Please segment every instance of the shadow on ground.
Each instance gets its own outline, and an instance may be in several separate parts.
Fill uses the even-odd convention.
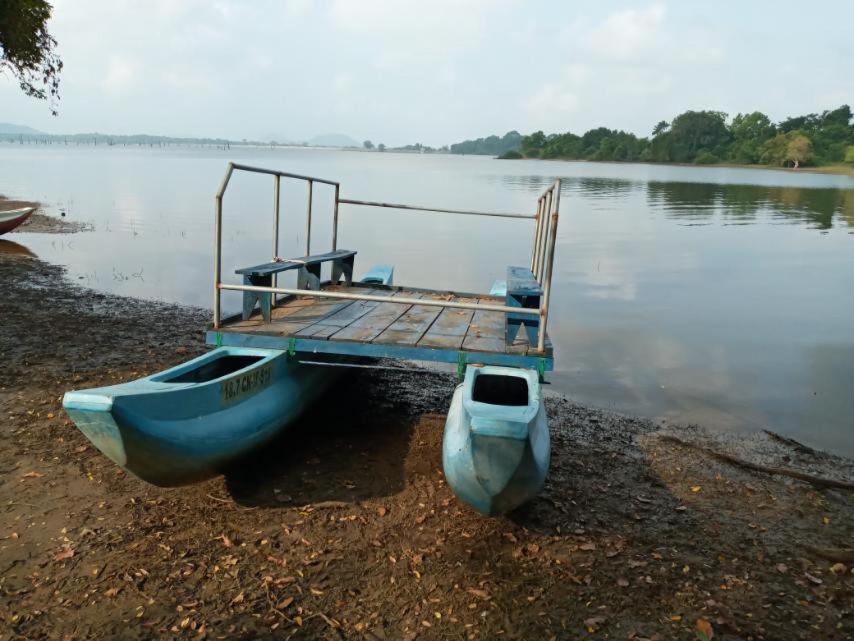
[[[402,491],[406,484],[405,462],[410,453],[414,427],[422,413],[445,413],[453,390],[454,378],[446,374],[419,370],[404,377],[388,376],[377,370],[349,370],[341,374],[337,382],[312,409],[261,452],[241,460],[225,471],[226,488],[233,499],[243,506],[271,507],[296,506],[327,501],[362,501],[386,497]],[[440,459],[422,461],[425,472],[440,464]]]

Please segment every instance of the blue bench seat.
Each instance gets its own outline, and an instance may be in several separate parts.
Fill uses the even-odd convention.
[[[274,274],[298,268],[297,289],[320,290],[320,266],[327,261],[332,263],[331,281],[336,284],[343,277],[346,285],[351,285],[356,250],[336,250],[331,252],[291,259],[282,259],[250,267],[237,269],[235,273],[243,275],[243,285],[271,287]],[[249,320],[257,302],[259,304],[264,321],[270,323],[273,297],[269,292],[247,292],[243,292],[243,320]]]
[[[530,269],[524,267],[508,266],[507,272],[505,300],[508,307],[531,308],[535,309],[540,307],[540,301],[543,293],[542,288]],[[505,315],[506,341],[508,345],[512,344],[521,328],[524,327],[529,344],[536,345],[540,319],[536,316],[509,312]]]

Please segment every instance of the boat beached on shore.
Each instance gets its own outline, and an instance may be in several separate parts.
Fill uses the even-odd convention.
[[[215,349],[206,355],[160,373],[125,384],[66,393],[63,404],[74,422],[106,456],[141,478],[157,485],[175,485],[201,480],[219,473],[226,465],[270,440],[326,389],[335,369],[306,362],[327,360],[340,365],[378,359],[456,363],[461,381],[450,406],[443,442],[443,465],[449,485],[459,498],[484,514],[502,514],[533,498],[543,486],[549,463],[549,435],[540,384],[553,365],[553,350],[546,331],[559,211],[560,181],[556,181],[539,197],[535,213],[507,213],[435,208],[342,198],[336,181],[231,163],[216,195],[213,317],[205,338]],[[374,266],[360,281],[353,278],[357,251],[338,248],[338,220],[345,209],[392,208],[402,212],[509,218],[534,223],[530,265],[508,267],[504,280],[496,281],[488,294],[408,287],[393,284],[393,265]],[[234,270],[243,282],[225,282],[222,268],[223,200],[235,171],[270,175],[275,183],[271,261]],[[304,257],[279,258],[281,180],[299,181],[308,185]],[[331,245],[325,252],[312,254],[313,192],[316,186],[331,192]],[[242,312],[223,319],[220,300],[224,291],[242,292]],[[297,287],[278,287],[277,276],[292,269],[297,272]]]
[[[19,226],[27,220],[36,209],[36,207],[27,207],[10,210],[0,211],[0,235],[11,231]]]

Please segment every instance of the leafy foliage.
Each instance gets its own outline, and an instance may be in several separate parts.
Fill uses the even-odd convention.
[[[508,151],[518,149],[521,143],[522,137],[517,131],[511,131],[501,137],[494,135],[485,138],[481,138],[474,140],[467,140],[463,142],[451,145],[451,153],[460,154],[500,155]]]
[[[569,132],[558,134],[546,134],[542,131],[519,137],[517,145],[499,151],[498,142],[511,142],[518,132],[509,132],[503,139],[496,136],[452,145],[451,153],[468,153],[501,154],[505,158],[517,157],[507,152],[516,152],[522,157],[530,158],[649,162],[667,162],[708,164],[727,162],[750,164],[761,163],[779,166],[795,166],[848,162],[854,162],[854,128],[850,106],[844,105],[834,110],[789,118],[775,125],[766,114],[757,111],[745,114],[739,113],[728,123],[727,114],[717,111],[687,111],[678,115],[669,122],[662,120],[655,125],[650,138],[639,138],[632,133],[600,127],[579,135]]]
[[[9,71],[18,80],[21,90],[28,96],[43,100],[49,100],[50,108],[53,115],[57,114],[56,103],[59,99],[59,75],[63,65],[55,49],[57,45],[56,40],[48,33],[47,23],[52,11],[52,6],[44,0],[1,0],[0,5],[0,72]]]

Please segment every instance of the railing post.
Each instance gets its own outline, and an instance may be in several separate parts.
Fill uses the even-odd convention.
[[[540,227],[540,236],[538,240],[538,247],[537,264],[534,273],[536,280],[542,284],[543,268],[543,262],[545,258],[545,253],[548,236],[550,218],[552,210],[552,192],[550,188],[544,195],[543,219],[543,223]]]
[[[333,252],[337,249],[338,216],[339,212],[339,207],[340,185],[336,183],[335,188],[335,197],[333,213],[332,247]]]
[[[308,180],[308,192],[306,216],[306,256],[311,255],[310,249],[311,229],[312,208],[313,190],[313,180]]]
[[[549,235],[549,241],[546,262],[545,266],[546,272],[543,282],[543,296],[540,319],[540,324],[538,336],[538,352],[543,353],[545,349],[545,342],[550,302],[554,257],[559,216],[559,204],[561,184],[559,178],[553,187],[555,192],[554,203],[554,212],[551,216]]]
[[[277,173],[274,177],[274,222],[273,245],[272,260],[275,260],[279,254],[279,240],[280,218],[280,177]],[[278,274],[274,274],[272,280],[273,287],[277,287],[277,278]],[[272,304],[274,307],[276,302],[275,295],[273,295]]]
[[[538,335],[538,352],[544,353],[551,292],[551,287],[552,273],[558,217],[557,213],[552,214],[550,223],[549,244],[546,252],[545,271],[545,275],[543,281],[543,297],[540,318],[540,323]]]
[[[543,217],[543,197],[539,196],[537,203],[537,219],[535,225],[534,237],[533,242],[531,264],[531,270],[533,273],[536,263],[537,265],[538,244],[537,242],[539,235]]]
[[[222,200],[234,168],[234,164],[229,162],[226,172],[216,196],[215,203],[214,275],[213,327],[217,330],[220,326],[221,318],[221,255],[222,233]]]
[[[219,286],[221,281],[221,245],[222,233],[221,229],[222,223],[222,194],[216,196],[215,214],[214,267],[214,290],[213,313],[213,325],[214,329],[220,328],[221,312],[221,291]]]

